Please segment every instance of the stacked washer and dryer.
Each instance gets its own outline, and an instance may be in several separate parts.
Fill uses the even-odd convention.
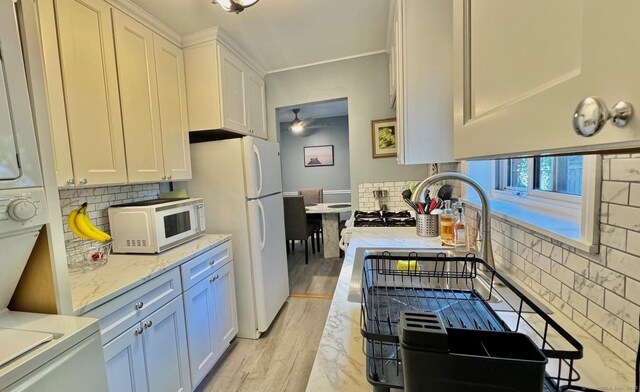
[[[42,176],[20,38],[20,30],[17,16],[20,3],[9,0],[0,0],[0,391],[29,391],[33,392],[50,391],[107,391],[106,373],[98,324],[97,320],[67,316],[39,314],[11,311],[7,308],[20,279],[41,229],[47,222],[47,208]]]

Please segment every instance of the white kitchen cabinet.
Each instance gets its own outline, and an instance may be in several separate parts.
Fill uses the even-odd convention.
[[[243,133],[247,133],[249,129],[247,111],[247,100],[245,88],[245,70],[246,66],[240,58],[227,49],[222,45],[217,45],[220,69],[220,81],[222,128],[226,128]]]
[[[189,127],[191,131],[220,129],[236,133],[266,138],[266,111],[264,91],[264,82],[261,76],[257,73],[242,59],[224,45],[214,40],[187,47],[184,51]]]
[[[640,29],[636,20],[640,10],[640,2],[633,0],[604,0],[582,1],[527,0],[523,1],[495,0],[476,1],[454,0],[454,112],[455,158],[499,157],[545,153],[567,153],[632,148],[640,147],[640,121],[636,115],[626,127],[619,129],[608,122],[600,133],[588,138],[576,135],[572,126],[574,110],[580,101],[589,96],[600,96],[609,108],[619,101],[628,101],[640,109],[640,72],[640,54],[635,50]]]
[[[265,96],[265,84],[263,79],[254,71],[249,68],[246,72],[245,85],[246,90],[245,94],[247,103],[247,113],[248,125],[251,135],[265,139],[267,139],[266,112],[265,109],[266,105]]]
[[[396,141],[398,149],[398,164],[417,164],[447,162],[453,161],[453,150],[452,53],[453,49],[452,34],[452,3],[447,0],[397,0],[393,22],[394,38],[390,53],[396,59],[391,61],[390,70],[396,73],[390,77],[391,85],[395,84],[396,130]],[[393,101],[393,90],[390,97]]]
[[[163,144],[160,126],[160,119],[158,93],[156,79],[156,65],[154,51],[154,35],[152,31],[120,11],[113,9],[113,32],[115,39],[115,49],[118,75],[123,127],[126,150],[126,155],[128,178],[129,182],[140,182],[159,181],[164,179]]]
[[[108,343],[104,346],[105,360],[110,391],[141,391],[180,392],[191,391],[191,382],[190,378],[182,296],[179,296],[153,313],[149,317],[135,325]]]
[[[238,331],[233,262],[228,263],[216,270],[184,293],[185,313],[189,351],[189,360],[193,385],[197,386],[216,363]]]
[[[164,170],[167,180],[187,180],[192,178],[189,141],[184,64],[183,53],[181,49],[158,35],[154,33],[154,48],[160,121],[162,137]]]
[[[141,323],[144,330],[142,335],[144,343],[143,347],[146,366],[149,391],[185,392],[191,390],[191,382],[190,378],[183,303],[181,295],[154,313]]]
[[[213,292],[215,311],[217,321],[218,339],[217,337],[218,345],[221,349],[220,356],[232,340],[237,335],[238,329],[237,308],[235,290],[235,278],[234,274],[233,263],[228,263],[213,274],[214,281],[212,286]]]
[[[142,335],[143,328],[137,324],[104,346],[104,352],[109,388],[110,391],[126,392],[143,391],[148,391]]]
[[[47,79],[60,77],[55,74],[56,67],[50,67],[51,54],[57,51],[59,56],[62,90],[57,88],[48,92],[52,108],[64,109],[67,125],[66,132],[59,128],[53,131],[54,144],[56,145],[56,161],[67,159],[57,154],[64,153],[65,141],[58,139],[67,137],[75,176],[68,178],[81,185],[94,185],[127,182],[124,143],[115,57],[111,13],[111,7],[103,0],[55,0],[55,16],[49,13],[41,14],[41,18],[49,18],[48,23],[52,20],[56,20],[57,26],[58,48],[52,48],[56,41],[51,37],[43,37],[45,56]],[[63,121],[59,120],[51,125],[60,127]]]

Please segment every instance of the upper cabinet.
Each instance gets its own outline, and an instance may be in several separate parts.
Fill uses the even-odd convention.
[[[640,10],[640,2],[635,0],[595,1],[567,0],[528,0],[515,2],[507,0],[454,0],[454,123],[455,157],[461,159],[556,153],[586,152],[640,147],[640,121],[636,114],[624,128],[617,128],[608,121],[601,132],[591,137],[578,136],[571,123],[578,103],[590,96],[599,96],[610,110],[618,101],[627,101],[640,110],[640,57],[635,49],[640,29],[636,20]],[[579,113],[577,120],[588,121],[588,113]]]
[[[397,119],[396,134],[398,149],[398,164],[417,164],[447,162],[453,161],[453,130],[452,47],[452,18],[453,6],[449,0],[397,0],[395,5],[390,48],[390,96],[392,105],[395,97],[396,115]]]
[[[56,161],[63,160],[66,177],[57,179],[60,185],[76,183],[83,184],[123,183],[127,181],[124,144],[120,107],[111,18],[111,7],[102,0],[56,0],[55,5],[55,19],[50,8],[51,14],[46,15],[49,31],[42,30],[44,45],[59,45],[58,50],[49,50],[49,54],[59,52],[59,60],[45,54],[47,79],[60,77],[53,72],[60,69],[62,90],[57,86],[50,92],[51,109],[58,108],[66,112],[66,129],[59,127],[52,132],[56,149]],[[55,30],[48,37],[54,18],[57,23],[57,43]],[[68,174],[69,159],[72,163],[74,175]],[[63,65],[50,66],[50,62],[58,62]],[[58,119],[61,125],[64,120]]]
[[[163,158],[165,174],[168,180],[186,180],[192,178],[188,129],[188,124],[183,50],[156,34],[154,34],[154,48],[157,82],[157,88],[159,105],[160,123],[163,145]]]
[[[187,100],[189,116],[189,127],[191,131],[220,129],[237,133],[267,138],[265,95],[263,78],[235,53],[217,40],[208,40],[184,48],[185,70],[187,81]]]
[[[182,50],[164,39],[137,21],[101,0],[56,0],[52,2],[38,2],[38,7],[58,184],[59,186],[82,185],[91,186],[131,182],[157,182],[165,180],[182,180],[191,178],[184,69]]]
[[[156,68],[155,64],[153,32],[138,22],[118,10],[113,10],[113,25],[119,85],[129,182],[161,181],[165,175],[162,154],[162,140],[160,124],[158,93],[156,81]]]

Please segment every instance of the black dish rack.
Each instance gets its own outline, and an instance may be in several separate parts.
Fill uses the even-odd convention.
[[[377,392],[387,391],[391,388],[404,389],[399,329],[402,312],[429,312],[437,314],[445,328],[479,330],[483,331],[526,332],[548,359],[543,392],[563,391],[581,378],[574,368],[574,361],[583,357],[582,345],[509,281],[472,253],[453,256],[444,252],[431,256],[420,256],[416,251],[399,256],[384,252],[380,254],[366,255],[363,265],[361,311],[361,333],[363,337],[363,350],[367,358],[367,378]],[[507,301],[496,295],[495,287],[499,284],[501,293],[509,289],[512,293],[511,300]],[[490,304],[500,302],[500,306],[496,311]]]

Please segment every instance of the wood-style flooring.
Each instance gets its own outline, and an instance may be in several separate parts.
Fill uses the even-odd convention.
[[[255,392],[301,392],[305,390],[328,313],[332,296],[342,264],[342,259],[323,259],[322,254],[310,255],[308,266],[304,262],[304,247],[297,243],[295,251],[288,255],[290,290],[292,294],[288,299],[270,329],[259,340],[237,339],[198,388],[197,392]]]

